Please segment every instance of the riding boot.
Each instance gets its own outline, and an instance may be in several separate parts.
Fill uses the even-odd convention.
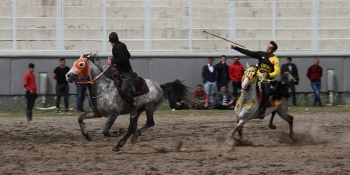
[[[263,98],[259,114],[259,118],[263,119],[264,118],[266,109],[269,102],[269,98],[270,86],[270,82],[261,82],[262,97]]]
[[[134,100],[130,92],[129,91],[125,91],[124,93],[124,97],[125,101],[129,104],[130,112],[130,118],[134,118],[136,115],[136,108],[133,103],[134,103]]]

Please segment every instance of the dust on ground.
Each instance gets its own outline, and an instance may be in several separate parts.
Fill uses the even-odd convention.
[[[28,124],[24,117],[0,117],[0,170],[1,174],[209,174],[332,174],[350,174],[350,126],[350,113],[291,113],[294,117],[294,129],[298,142],[294,142],[288,137],[289,129],[287,122],[276,115],[275,120],[276,130],[272,130],[267,127],[270,117],[260,120],[250,120],[243,128],[243,140],[239,140],[237,133],[234,139],[222,145],[228,134],[236,124],[235,118],[232,113],[228,111],[227,115],[211,116],[187,116],[171,115],[155,116],[155,126],[146,131],[138,138],[138,142],[132,145],[129,140],[120,152],[114,153],[112,149],[122,137],[105,137],[102,133],[107,118],[85,120],[88,131],[92,134],[93,140],[88,142],[81,133],[77,120],[78,116],[33,117],[37,123]],[[129,117],[124,115],[118,117],[111,131],[116,131],[121,128],[128,129]],[[147,119],[143,114],[138,122],[139,128],[143,126]]]

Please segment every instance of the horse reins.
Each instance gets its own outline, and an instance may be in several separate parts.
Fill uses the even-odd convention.
[[[106,72],[109,67],[109,64],[106,69],[103,71],[97,76],[93,79],[89,81],[76,81],[77,84],[93,84],[100,76]],[[81,75],[81,71],[79,74]]]

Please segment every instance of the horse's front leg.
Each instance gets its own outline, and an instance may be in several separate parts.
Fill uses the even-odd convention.
[[[238,130],[239,138],[242,139],[243,137],[243,133],[242,129],[243,131],[243,126],[239,129]],[[237,125],[239,122],[239,120],[237,120]]]
[[[228,141],[228,140],[233,138],[235,134],[235,133],[239,131],[240,137],[241,139],[242,137],[242,132],[243,126],[246,122],[246,120],[241,119],[236,123],[238,123],[234,129],[228,134],[228,138],[226,140],[222,145],[226,144]]]
[[[273,111],[272,113],[268,127],[271,129],[275,129],[278,128],[274,125],[273,124],[274,116],[276,115],[277,111]]]
[[[85,114],[80,115],[78,119],[79,125],[81,129],[82,134],[86,137],[86,139],[90,141],[92,140],[91,135],[87,130],[84,122],[82,122],[86,119],[97,118],[102,117],[97,115],[96,114],[91,111],[92,112],[83,113]]]
[[[121,149],[120,148],[124,146],[127,140],[131,135],[132,134],[136,131],[137,127],[138,119],[142,111],[140,113],[138,109],[136,116],[132,118],[130,118],[130,122],[128,130],[124,137],[120,140],[118,144],[114,147],[113,148],[112,150],[116,152],[117,152]]]
[[[105,127],[103,131],[104,136],[111,137],[116,137],[120,136],[123,132],[122,128],[121,130],[120,128],[119,133],[118,131],[110,132],[110,130],[119,114],[114,114],[109,116],[108,115],[108,119],[106,123]]]

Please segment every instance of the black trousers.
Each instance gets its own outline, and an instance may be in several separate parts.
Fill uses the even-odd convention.
[[[134,107],[134,100],[131,93],[130,92],[128,88],[130,83],[130,79],[122,79],[121,91],[122,93],[121,95],[124,100],[128,103],[130,107]]]
[[[293,83],[291,83],[290,86],[292,97],[293,105],[297,105],[296,102],[296,97],[295,84]]]
[[[182,105],[173,104],[171,108],[176,110],[189,109],[189,106],[187,104],[183,103],[180,104]]]
[[[28,91],[26,91],[26,96],[25,96],[27,100],[27,104],[26,111],[27,118],[28,120],[32,120],[32,111],[34,107],[35,101],[37,97],[37,94],[35,93],[32,94]]]
[[[231,92],[233,92],[233,96],[235,97],[234,101],[234,105],[236,103],[238,94],[241,94],[236,92],[238,92],[238,89],[241,89],[241,82],[232,82],[233,91]]]
[[[225,106],[221,104],[215,104],[217,105],[213,108],[221,110],[226,110],[231,109],[229,108],[233,105],[229,106]]]
[[[56,108],[60,108],[60,100],[63,92],[64,98],[65,109],[66,108],[68,108],[68,103],[69,87],[68,83],[64,84],[65,83],[57,83],[56,86]]]

